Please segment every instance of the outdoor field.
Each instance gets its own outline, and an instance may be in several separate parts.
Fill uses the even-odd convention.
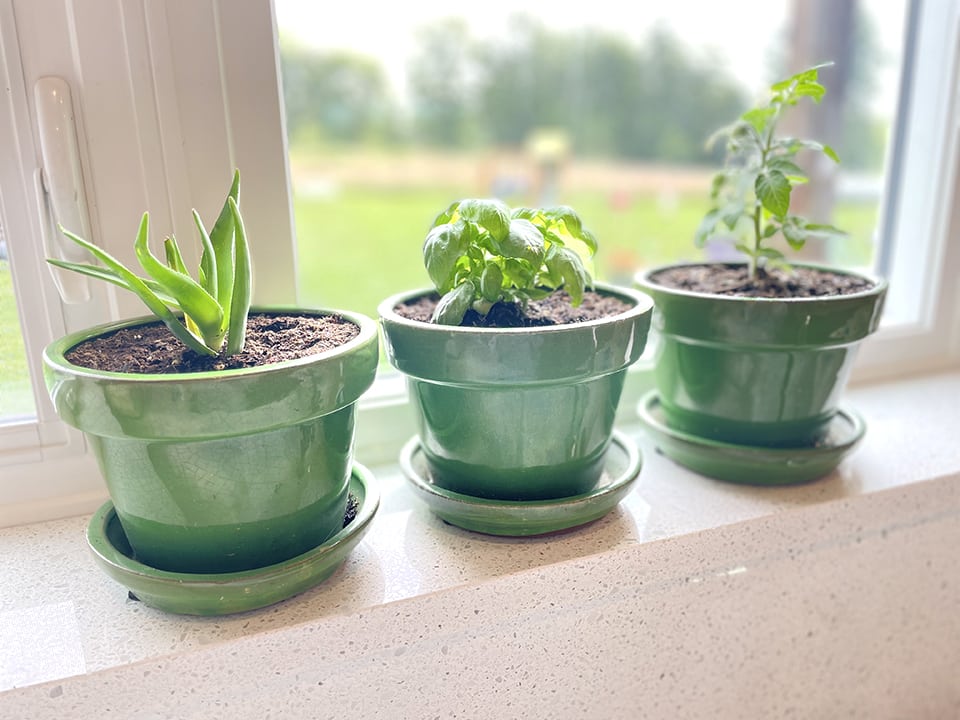
[[[451,202],[466,197],[487,197],[495,194],[513,206],[538,204],[537,171],[519,157],[432,156],[427,154],[374,155],[363,153],[355,157],[303,155],[291,158],[299,267],[298,278],[301,303],[351,309],[375,316],[377,303],[387,295],[428,284],[419,251],[433,218]],[[597,279],[626,284],[638,268],[684,259],[702,259],[705,253],[693,246],[693,236],[707,207],[711,170],[646,166],[573,163],[560,171],[554,202],[573,206],[600,243],[594,266]],[[877,211],[877,200],[839,200],[833,222],[851,235],[830,249],[829,261],[849,266],[869,263]]]
[[[466,197],[490,196],[496,190],[511,205],[538,204],[540,173],[520,156],[437,155],[411,152],[390,154],[362,151],[351,153],[340,152],[325,154],[307,152],[291,156],[298,255],[298,291],[301,304],[355,310],[375,317],[378,302],[388,295],[429,284],[419,255],[423,238],[434,217],[452,201]],[[680,259],[699,259],[704,254],[693,246],[692,237],[705,211],[711,170],[575,163],[560,169],[552,202],[572,205],[598,239],[600,248],[595,261],[596,278],[626,284],[638,268]],[[20,339],[8,264],[0,260],[0,417],[33,412],[24,352]],[[868,262],[877,211],[877,201],[839,200],[834,223],[850,232],[850,237],[831,249],[830,261],[854,265]]]

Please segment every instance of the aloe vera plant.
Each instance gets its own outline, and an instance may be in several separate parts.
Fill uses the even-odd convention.
[[[565,206],[537,209],[523,207],[512,210],[497,199],[465,199],[452,204],[437,217],[424,242],[423,250],[424,264],[431,279],[442,296],[434,312],[433,323],[459,325],[470,308],[484,316],[498,302],[514,302],[524,305],[530,300],[540,299],[561,288],[567,292],[574,307],[582,302],[584,290],[593,283],[580,253],[590,257],[598,250],[596,240],[573,209]]]
[[[239,208],[240,173],[235,171],[231,188],[212,230],[208,233],[197,211],[192,212],[202,245],[202,254],[196,280],[186,270],[176,238],[170,236],[164,240],[165,262],[158,259],[148,247],[149,214],[144,212],[135,241],[135,254],[148,277],[140,277],[102,249],[62,227],[64,235],[91,253],[102,265],[69,262],[56,259],[47,259],[50,264],[120,286],[136,294],[182,343],[198,353],[215,356],[224,349],[227,356],[243,350],[251,296],[251,265],[245,229]]]

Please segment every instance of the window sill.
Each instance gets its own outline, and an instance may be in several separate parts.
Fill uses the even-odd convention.
[[[6,565],[0,591],[0,707],[12,717],[94,717],[111,710],[159,708],[160,715],[216,715],[216,706],[287,708],[294,718],[350,680],[361,705],[351,705],[356,716],[377,708],[365,694],[377,688],[379,702],[394,702],[391,716],[461,708],[468,716],[497,694],[531,708],[600,703],[596,688],[632,690],[619,699],[670,698],[682,676],[703,687],[739,688],[764,716],[775,714],[755,702],[787,702],[807,678],[832,682],[824,693],[798,698],[801,707],[847,688],[846,703],[891,680],[880,668],[865,681],[847,653],[892,664],[905,677],[926,679],[904,691],[938,710],[958,708],[960,691],[948,672],[960,662],[960,569],[955,550],[960,544],[960,449],[954,436],[960,423],[960,371],[851,388],[848,400],[869,423],[863,445],[831,477],[800,487],[768,489],[723,484],[689,473],[653,451],[626,407],[621,429],[641,442],[645,463],[638,485],[613,513],[589,526],[543,538],[497,539],[449,527],[430,514],[408,490],[396,466],[369,460],[373,434],[358,439],[358,459],[374,467],[383,502],[369,533],[338,572],[323,585],[277,606],[237,616],[207,619],[167,616],[126,598],[125,590],[100,573],[87,554],[83,537],[87,516],[0,530],[0,553]],[[772,696],[751,685],[758,672],[791,685],[790,693]],[[889,640],[885,647],[851,645],[861,631]],[[741,668],[744,684],[730,684],[731,662]],[[464,668],[475,668],[468,681],[454,680]],[[664,695],[648,687],[661,678]]]

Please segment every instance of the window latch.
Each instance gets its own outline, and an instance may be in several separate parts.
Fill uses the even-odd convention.
[[[72,262],[91,262],[90,258],[85,251],[64,237],[57,228],[58,224],[85,238],[90,238],[90,230],[71,93],[68,83],[62,77],[49,76],[38,79],[34,86],[34,95],[39,133],[42,167],[35,169],[34,178],[43,245],[46,256]],[[76,273],[65,272],[50,266],[54,281],[64,302],[72,304],[87,302],[91,296],[87,278]]]

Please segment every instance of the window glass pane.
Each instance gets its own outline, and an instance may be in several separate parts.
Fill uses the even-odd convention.
[[[0,225],[0,424],[34,417],[36,412],[14,294],[5,238],[2,225]]]
[[[821,106],[803,103],[786,117],[782,132],[819,139],[837,149],[840,166],[800,158],[820,190],[795,190],[794,211],[847,230],[849,238],[807,246],[802,257],[853,266],[872,264],[888,133],[894,115],[906,1],[798,0],[789,3],[758,0],[711,4],[686,0],[650,5],[600,1],[579,6],[493,0],[459,18],[448,4],[426,1],[378,9],[375,23],[364,4],[343,5],[334,13],[312,0],[276,0],[298,237],[301,301],[374,312],[377,301],[392,292],[428,284],[418,251],[427,225],[436,212],[460,197],[496,195],[514,205],[567,204],[574,206],[601,241],[595,269],[599,278],[628,283],[637,267],[683,259],[730,256],[730,245],[718,243],[698,251],[691,240],[707,207],[711,175],[719,168],[723,149],[705,147],[710,132],[734,120],[776,79],[829,59],[835,63],[820,74],[829,91]]]

